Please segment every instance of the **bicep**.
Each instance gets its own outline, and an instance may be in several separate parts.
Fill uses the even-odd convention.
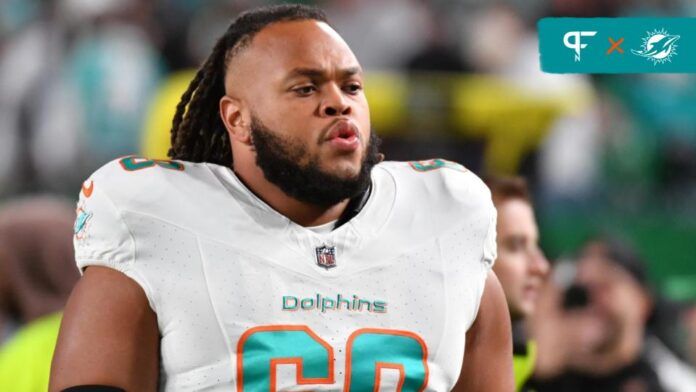
[[[489,271],[476,320],[467,332],[464,361],[458,382],[453,390],[458,392],[485,391],[514,391],[514,386],[511,323],[503,291],[495,275]]]
[[[120,272],[107,268],[94,266],[88,268],[74,289],[66,306],[51,369],[50,391],[59,391],[70,386],[93,384],[111,385],[130,390],[156,390],[159,365],[158,358],[159,335],[155,313],[151,310],[144,292],[138,284]]]

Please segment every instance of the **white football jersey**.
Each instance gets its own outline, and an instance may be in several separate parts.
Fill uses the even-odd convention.
[[[458,380],[464,354],[466,331],[475,319],[487,274],[495,258],[495,212],[488,189],[476,176],[459,165],[442,160],[379,163],[372,171],[372,192],[363,209],[345,225],[324,233],[299,226],[267,205],[245,187],[230,169],[219,165],[147,160],[133,156],[111,162],[94,173],[82,186],[75,229],[76,258],[80,270],[93,264],[119,270],[141,286],[157,316],[161,340],[161,389],[168,391],[299,391],[449,391]]]

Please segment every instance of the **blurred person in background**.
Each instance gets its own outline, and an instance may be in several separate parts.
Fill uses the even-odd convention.
[[[649,286],[643,261],[631,247],[614,239],[597,238],[587,242],[581,251],[572,283],[566,291],[562,292],[550,284],[544,295],[533,323],[535,335],[538,339],[538,360],[533,387],[539,391],[693,391],[696,386],[693,370],[681,362],[647,330],[648,321],[653,313],[655,300]]]
[[[692,365],[696,366],[696,305],[692,305],[686,316],[688,338],[687,347],[689,359]]]
[[[362,67],[367,70],[380,70],[397,69],[422,46],[427,42],[429,23],[429,8],[433,6],[428,2],[413,0],[383,0],[379,1],[363,0],[338,0],[330,1],[325,4],[327,14],[332,21],[334,27],[339,32],[361,61]]]
[[[34,9],[32,15],[22,19],[22,23],[3,39],[3,46],[0,55],[0,196],[21,192],[34,191],[40,187],[34,155],[37,151],[33,147],[41,135],[38,124],[44,117],[46,104],[62,84],[61,71],[66,49],[70,42],[66,24],[59,16],[58,1],[50,0],[41,2],[24,2],[23,7],[16,1],[6,3],[2,9],[2,19],[21,13],[19,9]],[[66,155],[74,162],[77,141],[72,128],[56,127],[51,130],[50,139],[53,146],[62,146],[51,151],[43,151],[45,160],[57,155]],[[71,118],[74,112],[67,97],[63,95],[62,100],[66,105],[51,118],[52,124],[60,124],[64,118]],[[62,166],[55,163],[49,169]],[[63,133],[64,128],[68,130],[68,134]]]
[[[97,167],[113,157],[137,153],[141,137],[140,132],[148,104],[163,73],[164,65],[153,39],[153,1],[117,0],[61,0],[63,12],[71,23],[79,25],[74,43],[66,60],[65,73],[79,105],[81,139],[84,144],[82,157],[89,167]]]
[[[0,391],[47,391],[50,363],[58,332],[62,310],[79,275],[74,265],[74,253],[72,243],[72,230],[75,214],[73,208],[63,200],[46,197],[15,200],[4,204],[0,212],[0,328],[2,332],[0,350]]]
[[[512,321],[515,383],[517,390],[525,390],[524,384],[532,375],[536,358],[536,343],[527,337],[524,322],[535,310],[538,297],[549,271],[549,264],[539,246],[539,232],[526,183],[523,178],[503,177],[489,177],[484,180],[491,191],[493,201],[497,211],[497,244],[498,256],[494,266],[494,270],[504,290]]]
[[[94,168],[116,156],[137,152],[140,128],[148,101],[160,76],[162,65],[150,31],[152,22],[151,1],[117,0],[48,0],[39,3],[40,7],[35,16],[5,41],[0,57],[0,167],[0,196],[17,193],[48,191],[69,193]]]

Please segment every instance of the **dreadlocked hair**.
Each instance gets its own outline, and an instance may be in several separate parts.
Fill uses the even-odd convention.
[[[326,15],[319,9],[303,5],[278,5],[254,9],[240,14],[217,41],[210,55],[199,69],[178,103],[171,130],[171,147],[168,153],[169,158],[194,162],[208,162],[230,167],[233,160],[229,137],[219,113],[219,101],[225,94],[224,80],[227,66],[232,58],[243,48],[249,45],[255,35],[265,27],[276,22],[306,20],[315,20],[327,23]]]

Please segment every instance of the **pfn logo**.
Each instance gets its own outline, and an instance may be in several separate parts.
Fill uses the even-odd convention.
[[[572,31],[565,34],[563,40],[564,44],[566,47],[575,51],[575,61],[578,62],[581,60],[581,50],[586,48],[589,45],[581,42],[581,37],[591,37],[596,35],[597,31]]]

